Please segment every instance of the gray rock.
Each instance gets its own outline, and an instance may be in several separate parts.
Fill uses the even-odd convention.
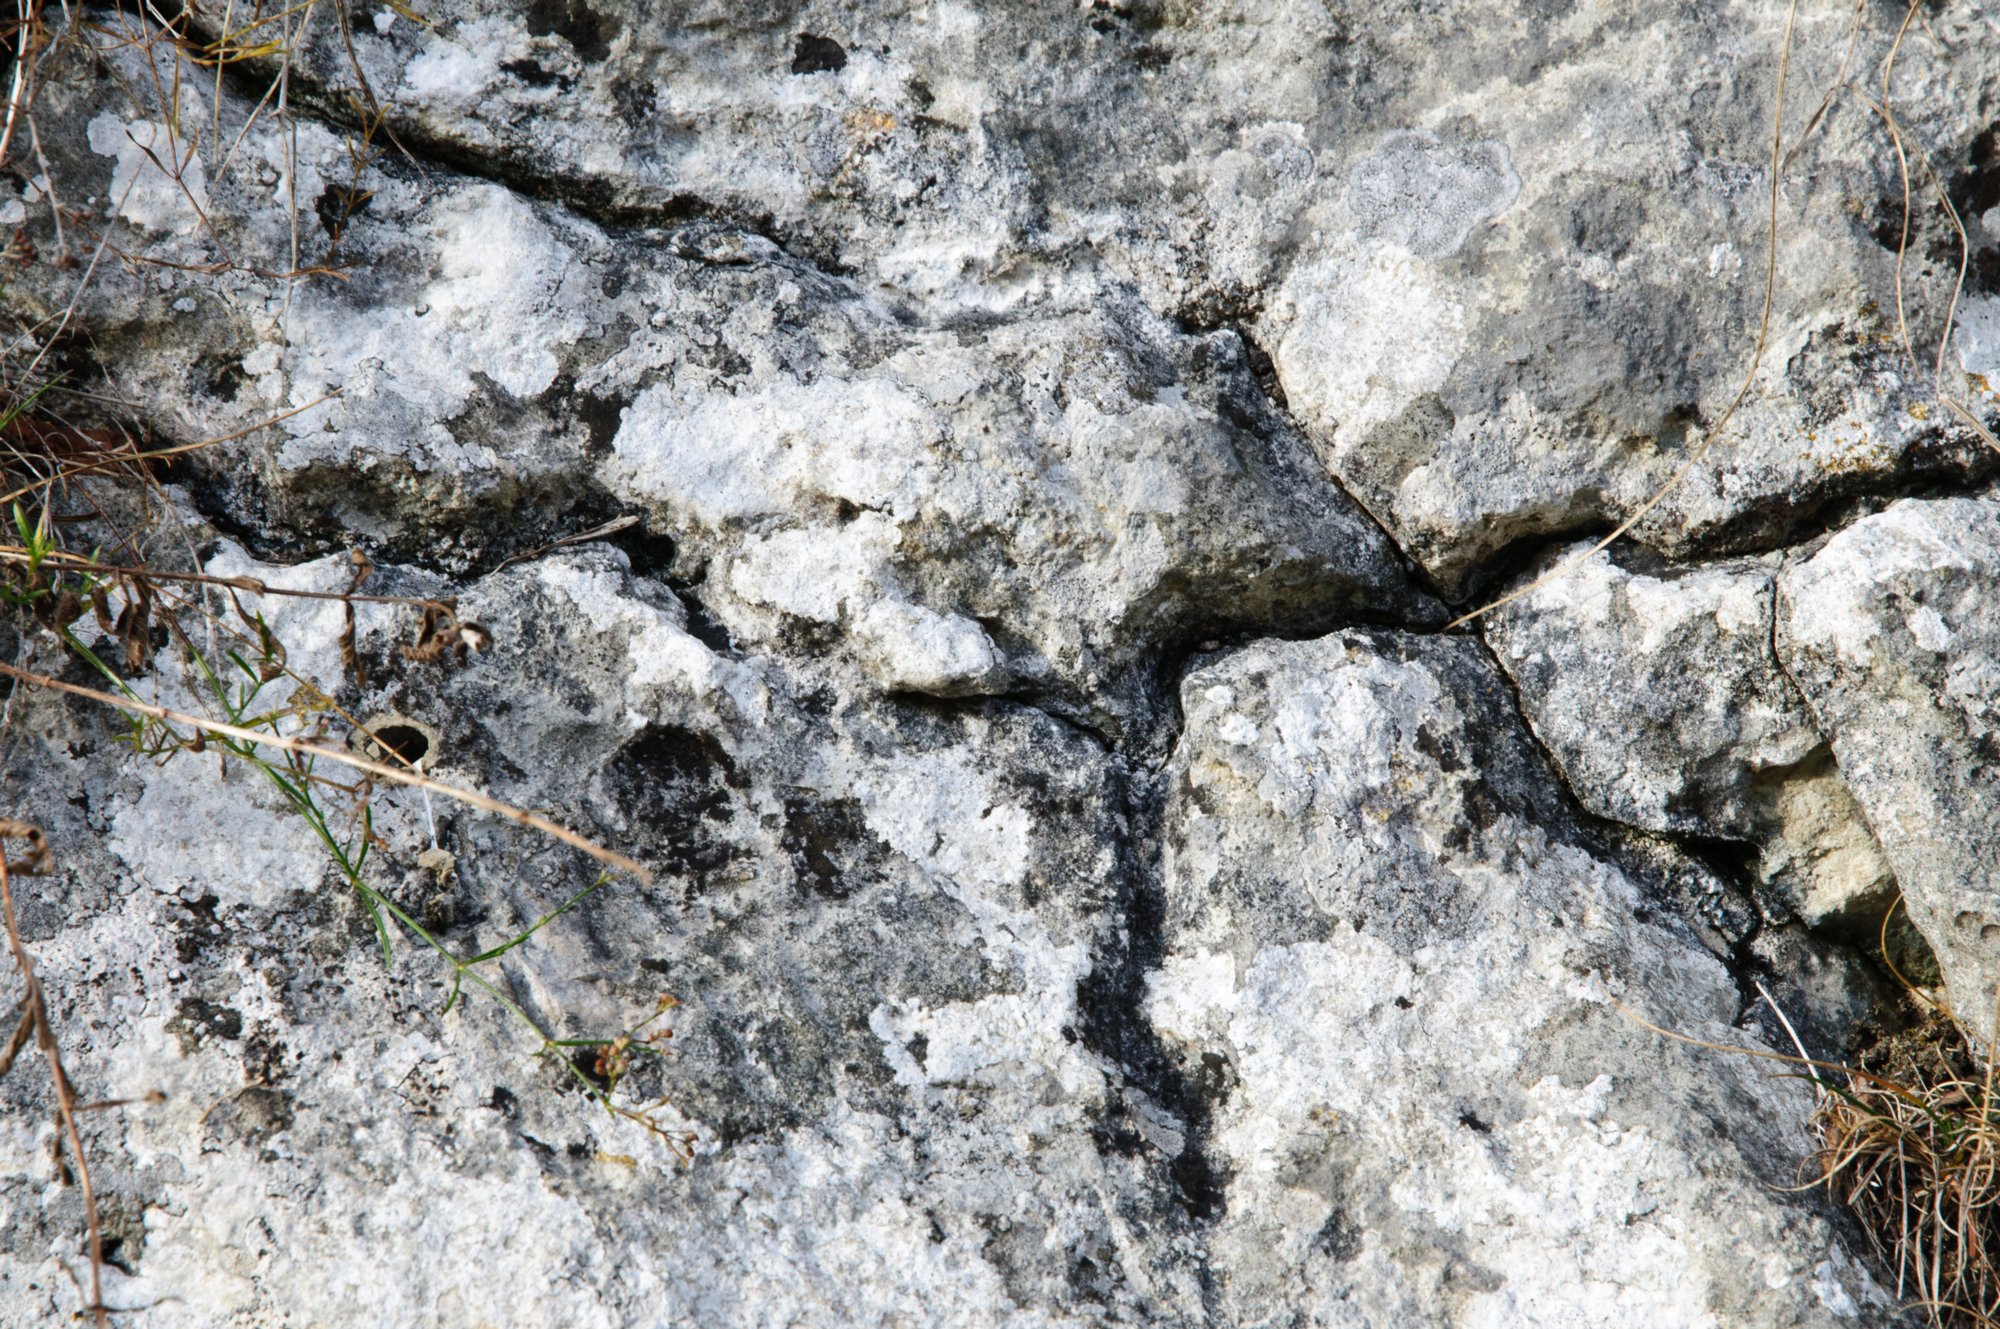
[[[820,338],[808,357],[722,391],[675,368],[685,352],[668,345],[615,371],[635,388],[600,474],[612,495],[647,512],[707,569],[703,598],[743,642],[777,646],[814,629],[845,635],[880,685],[947,696],[1022,690],[1096,702],[1120,726],[1132,715],[1144,658],[1164,644],[1233,625],[1423,611],[1423,600],[1405,588],[1396,554],[1365,516],[1317,474],[1309,451],[1254,392],[1234,333],[1185,338],[1132,302],[1107,294],[1094,311],[947,333],[904,332],[854,306],[839,311],[849,336],[858,328],[873,346],[863,357]],[[739,281],[728,305],[732,321],[768,298],[782,319],[783,289]]]
[[[1582,545],[1553,553],[1527,576],[1533,589],[1486,616],[1486,638],[1518,690],[1523,712],[1581,804],[1597,815],[1645,830],[1756,845],[1755,874],[1766,888],[1765,907],[1871,940],[1895,897],[1895,878],[1827,750],[1813,717],[1771,650],[1778,561],[1770,558],[1704,564],[1694,569],[1633,570],[1602,551],[1534,587],[1535,581],[1589,552]]]
[[[671,575],[699,583],[702,602],[744,646],[842,655],[883,688],[945,696],[1016,694],[1045,697],[1115,732],[1150,705],[1150,662],[1190,638],[1287,622],[1318,629],[1353,617],[1436,616],[1387,537],[1322,472],[1307,442],[1261,395],[1236,332],[1182,332],[1121,287],[1101,285],[999,321],[923,324],[751,236],[695,226],[634,236],[466,176],[403,177],[383,164],[366,209],[343,225],[341,252],[358,276],[296,288],[246,273],[200,297],[198,325],[148,279],[116,271],[89,289],[85,316],[123,351],[108,363],[115,388],[179,435],[249,437],[196,460],[216,501],[255,514],[275,546],[294,545],[300,529],[461,571],[572,533],[606,510],[635,512],[672,545]],[[212,206],[236,208],[246,248],[288,245],[285,211],[241,181],[212,188]],[[129,141],[124,113],[78,90],[65,114],[107,152]],[[334,180],[345,149],[326,133],[307,139],[297,170]],[[163,231],[152,256],[185,258],[203,238]],[[268,127],[244,151],[280,153]]]
[[[394,19],[347,42],[322,25],[303,59],[326,100],[347,104],[356,57],[410,139],[521,188],[620,219],[699,215],[732,218],[892,299],[935,310],[1017,311],[1106,278],[1133,284],[1153,308],[1207,325],[1243,323],[1270,349],[1283,390],[1335,473],[1449,589],[1477,582],[1494,551],[1625,517],[1660,486],[1718,419],[1749,368],[1761,300],[1771,113],[1785,8],[1660,10],[1638,0],[1577,11],[1488,1],[1432,8],[1268,6],[1237,12],[1053,0],[994,9],[812,4],[746,24],[726,6],[441,1],[428,28]],[[1708,463],[1640,531],[1668,553],[1767,545],[1842,496],[1993,465],[1969,434],[1948,426],[1927,377],[1894,347],[1893,247],[1900,224],[1890,146],[1857,103],[1840,104],[1789,171],[1773,342],[1751,398]],[[1974,8],[1934,15],[1935,45],[1904,49],[1903,126],[1972,198],[1980,136],[2000,83]],[[1846,24],[1800,24],[1789,106],[1817,103],[1841,60]],[[1885,56],[1895,24],[1869,16],[1852,69]],[[1948,273],[1911,270],[1913,307],[1942,306]],[[1956,244],[1941,215],[1918,215],[1913,252]],[[1984,305],[1975,305],[1960,350],[1981,373]]]
[[[1800,763],[1821,743],[1806,707],[1780,673],[1770,650],[1775,573],[1771,561],[1711,565],[1659,575],[1631,571],[1600,551],[1487,616],[1487,639],[1519,690],[1528,720],[1563,770],[1580,802],[1596,814],[1654,831],[1747,839],[1752,820],[1748,793],[1755,775]],[[1588,552],[1587,544],[1555,553],[1528,576],[1538,578]]]
[[[1977,483],[1988,462],[1888,339],[1893,191],[1868,119],[1836,107],[1788,180],[1774,340],[1749,404],[1705,466],[1636,533],[1648,555],[1599,563],[1496,619],[1491,638],[1560,774],[1542,759],[1498,669],[1422,587],[1459,598],[1634,510],[1705,436],[1745,370],[1757,316],[1766,128],[1783,8],[1530,5],[1177,8],[1139,0],[905,7],[435,0],[428,21],[317,6],[295,14],[281,124],[258,61],[198,64],[199,15],[148,48],[108,10],[94,55],[62,46],[35,87],[34,180],[0,187],[5,365],[49,418],[130,425],[173,456],[168,490],[62,497],[65,536],[274,584],[337,592],[365,547],[379,592],[452,597],[494,640],[470,660],[412,658],[410,610],[362,605],[352,666],[338,603],[244,593],[290,648],[258,702],[337,743],[357,717],[392,716],[425,736],[433,767],[641,857],[653,883],[613,882],[496,959],[447,1011],[450,969],[408,943],[385,968],[364,912],[276,787],[214,753],[135,759],[119,720],[28,688],[0,700],[5,808],[47,828],[60,869],[18,895],[76,1080],[90,1097],[166,1095],[87,1118],[117,1306],[136,1329],[289,1322],[439,1325],[1806,1325],[1887,1316],[1851,1236],[1797,1182],[1807,1097],[1743,1059],[1658,1041],[1608,1003],[1709,1041],[1760,1047],[1751,977],[1765,977],[1817,1052],[1897,1015],[1851,947],[1900,877],[1959,989],[1984,982],[1985,760],[1994,524],[1984,503],[1902,505],[1836,536],[1773,597],[1774,548],[1910,486]],[[590,863],[518,826],[405,790],[375,788],[366,824],[369,883],[462,955],[513,939],[594,881]],[[78,1311],[82,1209],[54,1166],[47,1085],[24,1062],[0,1083],[0,1322],[48,1322]],[[2000,71],[1973,12],[1931,14],[1901,124],[1973,202]],[[627,1030],[669,996],[672,1057],[638,1061],[610,1115],[579,1089],[594,1054],[543,1044],[506,1003],[561,1040]],[[1992,214],[1968,210],[1977,259],[1948,380],[1993,408]],[[188,709],[214,695],[183,653],[242,625],[221,603],[134,674],[140,693]],[[26,615],[6,614],[0,658],[88,678]],[[1944,234],[1918,217],[1917,332],[1935,336]],[[1695,837],[1753,844],[1759,897],[1673,843]],[[1794,89],[1828,77],[1839,54],[1807,23]]]
[[[1886,920],[1892,934],[1907,921],[1894,908],[1900,897],[1895,871],[1829,748],[1822,748],[1803,763],[1754,781],[1748,792],[1754,841],[1757,849],[1756,875],[1770,889],[1765,897],[1766,913],[1794,913],[1809,925],[1857,940],[1871,954],[1878,953]]]
[[[929,711],[794,685],[775,663],[718,655],[689,634],[672,595],[631,577],[621,554],[583,550],[520,566],[468,588],[461,607],[483,617],[496,645],[455,672],[388,658],[405,623],[364,624],[360,646],[377,679],[360,702],[396,706],[440,735],[435,768],[448,780],[471,775],[639,855],[659,873],[652,887],[619,880],[489,970],[502,989],[564,1038],[616,1033],[677,994],[671,1060],[641,1067],[620,1098],[634,1107],[665,1093],[660,1126],[696,1136],[685,1169],[641,1126],[597,1109],[483,991],[441,1016],[445,977],[418,947],[385,973],[352,902],[298,822],[261,799],[247,771],[221,781],[203,757],[129,766],[65,755],[79,723],[30,698],[54,745],[16,745],[13,771],[50,833],[62,872],[32,885],[37,956],[63,1025],[78,1083],[167,1092],[92,1140],[99,1187],[138,1218],[110,1297],[148,1327],[307,1320],[448,1324],[1035,1324],[1199,1319],[1199,1255],[1172,1173],[1187,1136],[1172,1107],[1148,1100],[1080,1030],[1087,979],[1124,945],[1118,900],[1126,839],[1119,765],[1070,726],[1005,702]],[[372,880],[465,954],[498,943],[589,882],[588,866],[515,828],[403,790],[375,794]],[[74,1193],[52,1184],[37,1116],[4,1114],[7,1188],[0,1316],[26,1324],[72,1295],[62,1270]],[[80,917],[39,911],[93,881],[112,898]],[[304,643],[315,607],[271,601],[275,627]],[[334,560],[285,573],[226,562],[301,586],[340,575]],[[456,859],[442,879],[416,862],[437,841]],[[76,807],[115,828],[99,847]]]
[[[1992,901],[2000,838],[2000,796],[1993,787],[1994,743],[2000,740],[2000,600],[2000,504],[1986,498],[1901,501],[1835,535],[1809,560],[1788,570],[1781,581],[1780,653],[1829,735],[1843,774],[1895,870],[1910,916],[1935,951],[1954,1008],[1974,1032],[1985,1033],[2000,989],[2000,912]]]
[[[435,733],[434,769],[552,813],[649,862],[655,884],[614,883],[491,968],[501,988],[562,1038],[621,1029],[676,994],[672,1060],[639,1070],[621,1100],[696,1138],[684,1170],[640,1124],[599,1111],[482,991],[442,1015],[443,974],[417,950],[385,973],[346,889],[245,770],[220,780],[200,757],[124,766],[88,754],[109,723],[32,695],[10,774],[55,842],[62,872],[30,889],[31,938],[85,1084],[167,1093],[92,1141],[96,1176],[124,1235],[109,1297],[148,1328],[296,1317],[462,1325],[598,1324],[1247,1323],[1300,1311],[1325,1323],[1476,1323],[1501,1312],[1594,1324],[1613,1284],[1660,1323],[1827,1323],[1878,1296],[1814,1208],[1763,1187],[1797,1162],[1800,1092],[1725,1058],[1664,1045],[1611,1012],[1605,992],[1684,1032],[1736,1042],[1730,977],[1683,929],[1645,917],[1643,887],[1584,840],[1473,645],[1383,632],[1248,648],[1191,675],[1164,825],[1164,924],[1148,924],[1125,767],[1066,724],[1004,701],[923,707],[885,699],[835,668],[718,652],[691,634],[687,608],[609,549],[576,549],[514,566],[460,594],[495,646],[456,669],[398,659],[409,623],[379,607],[359,624],[368,688],[339,690],[356,713],[393,710]],[[523,929],[589,880],[588,865],[513,827],[401,790],[375,793],[371,880],[467,954]],[[8,1191],[0,1296],[19,1319],[73,1305],[75,1192],[50,1184],[44,1139],[19,1110],[5,1120],[7,1172],[43,1183]],[[256,596],[302,672],[337,679],[337,607]],[[340,582],[341,560],[271,569],[224,547],[212,567],[306,589]],[[167,651],[150,686],[175,698],[185,674]],[[383,568],[387,586],[438,592],[428,574]]]
[[[1646,918],[1644,889],[1566,825],[1496,674],[1471,642],[1346,632],[1306,644],[1259,643],[1191,674],[1183,686],[1188,726],[1169,770],[1166,957],[1149,984],[1149,1010],[1170,1044],[1211,1090],[1210,1142],[1228,1179],[1226,1209],[1213,1234],[1226,1323],[1276,1323],[1294,1308],[1315,1325],[1605,1324],[1635,1315],[1648,1324],[1835,1324],[1882,1304],[1833,1229],[1811,1206],[1754,1179],[1788,1180],[1801,1151],[1799,1085],[1770,1079],[1749,1059],[1667,1043],[1623,1017],[1609,999],[1690,1036],[1744,1047],[1731,975],[1679,927]]]

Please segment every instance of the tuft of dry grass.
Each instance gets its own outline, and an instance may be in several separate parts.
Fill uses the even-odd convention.
[[[1911,1299],[1937,1329],[1983,1329],[2000,1323],[2000,1135],[1993,1066],[1983,1066],[1957,1022],[1935,1011],[1916,1027],[1878,1042],[1839,1085],[1822,1080],[1812,1126],[1822,1145],[1812,1164],[1815,1185],[1823,1185],[1860,1219],[1884,1264],[1896,1272],[1898,1300]]]
[[[1823,1188],[1856,1216],[1884,1270],[1894,1273],[1894,1297],[1936,1329],[2000,1329],[2000,1099],[1996,1099],[1996,1067],[1954,1014],[1926,991],[1903,980],[1907,993],[1926,1013],[1906,1029],[1883,1035],[1848,1065],[1809,1057],[1789,1021],[1760,983],[1758,989],[1799,1052],[1795,1055],[1698,1039],[1654,1024],[1605,993],[1619,1014],[1655,1034],[1696,1048],[1786,1064],[1814,1085],[1816,1102],[1807,1124],[1817,1146],[1802,1165],[1800,1190]]]

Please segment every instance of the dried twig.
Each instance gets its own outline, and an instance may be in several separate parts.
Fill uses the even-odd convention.
[[[81,1193],[88,1236],[90,1268],[89,1308],[101,1329],[110,1323],[102,1294],[103,1240],[92,1179],[76,1119],[79,1111],[74,1089],[66,1071],[32,960],[21,938],[11,888],[14,873],[43,873],[49,864],[47,846],[40,828],[12,818],[0,818],[0,905],[9,947],[23,984],[22,1017],[0,1062],[0,1074],[4,1074],[31,1038],[42,1052],[50,1071],[60,1127],[67,1139]],[[8,862],[4,850],[6,840],[25,840],[29,853],[22,860]]]

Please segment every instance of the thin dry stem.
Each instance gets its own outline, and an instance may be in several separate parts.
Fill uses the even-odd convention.
[[[220,735],[261,746],[334,762],[398,784],[430,790],[539,832],[571,846],[608,865],[627,872],[648,885],[653,875],[642,865],[552,821],[474,790],[465,789],[415,772],[362,758],[354,753],[186,713],[75,684],[6,664],[0,664],[0,674],[42,689],[83,697],[130,713],[166,723],[189,726],[199,734]]]
[[[100,1329],[110,1324],[102,1293],[103,1240],[92,1179],[77,1122],[78,1108],[30,954],[21,939],[11,889],[13,871],[42,871],[46,865],[46,849],[40,829],[10,818],[0,818],[0,907],[10,951],[23,983],[22,1020],[10,1042],[1,1074],[31,1037],[42,1052],[49,1068],[60,1127],[67,1138],[81,1194],[87,1228],[90,1268],[89,1306]],[[10,864],[5,853],[5,840],[26,839],[32,849],[29,860]]]

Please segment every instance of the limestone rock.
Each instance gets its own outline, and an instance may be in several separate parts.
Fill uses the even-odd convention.
[[[641,515],[678,576],[742,645],[842,656],[884,688],[944,696],[1029,694],[1116,731],[1150,703],[1150,663],[1190,638],[1287,622],[1316,629],[1357,617],[1436,616],[1383,532],[1322,471],[1308,443],[1262,395],[1237,332],[1185,332],[1121,287],[1099,285],[1000,320],[923,323],[755,237],[701,225],[642,232],[604,226],[474,177],[397,172],[386,159],[371,172],[368,208],[342,222],[338,252],[357,277],[298,286],[244,272],[195,299],[122,270],[88,288],[83,317],[121,353],[108,361],[115,387],[179,435],[242,438],[189,459],[208,502],[251,516],[273,547],[295,548],[300,531],[463,572],[574,533],[610,511]],[[246,252],[288,245],[286,210],[240,178],[211,190]],[[104,128],[93,142],[128,141],[129,124],[86,89],[68,90],[70,119]],[[333,181],[346,149],[326,133],[304,140],[296,169]],[[199,253],[202,235],[152,236],[149,256],[175,260]],[[245,151],[279,153],[273,129],[253,130]]]
[[[1770,650],[1774,571],[1768,562],[1716,564],[1659,577],[1621,567],[1607,552],[1597,552],[1488,616],[1488,641],[1521,691],[1523,710],[1562,768],[1580,802],[1599,815],[1654,831],[1744,838],[1750,828],[1749,787],[1756,774],[1797,764],[1820,744],[1810,713],[1778,671]],[[1539,577],[1587,553],[1589,545],[1556,553],[1531,575]]]
[[[1872,939],[1895,895],[1895,878],[1827,750],[1811,713],[1779,666],[1771,648],[1778,562],[1771,558],[1708,563],[1692,569],[1638,570],[1601,551],[1570,567],[1589,545],[1554,552],[1527,576],[1534,588],[1486,617],[1486,638],[1519,691],[1523,711],[1583,806],[1600,816],[1649,831],[1745,842],[1757,847],[1755,873],[1767,889],[1765,908]]]
[[[1396,554],[1361,512],[1318,476],[1309,450],[1256,394],[1234,333],[1184,337],[1128,300],[1105,299],[1096,310],[947,333],[904,332],[854,306],[838,310],[844,337],[860,329],[872,345],[864,357],[823,336],[795,363],[723,389],[676,370],[682,351],[657,348],[615,372],[636,387],[599,474],[614,496],[646,512],[707,568],[704,599],[743,642],[777,645],[813,631],[846,634],[881,685],[948,696],[1021,690],[1090,700],[1123,725],[1147,652],[1197,632],[1263,622],[1422,611],[1423,599],[1406,589]],[[769,298],[779,319],[785,291],[751,279],[732,282],[731,320]]]
[[[2000,793],[1994,786],[1994,746],[2000,734],[2000,504],[1989,498],[1901,501],[1835,535],[1810,560],[1788,570],[1781,582],[1780,652],[1831,739],[1841,770],[1895,870],[1909,913],[1936,953],[1954,1007],[1975,1033],[1986,1030],[2000,985],[2000,911],[1993,903],[1993,884],[2000,869]]]
[[[1165,957],[1148,990],[1153,1020],[1212,1089],[1211,1143],[1228,1177],[1226,1210],[1213,1233],[1227,1323],[1265,1323],[1295,1306],[1312,1325],[1606,1324],[1633,1315],[1649,1324],[1836,1324],[1877,1296],[1825,1221],[1752,1176],[1782,1177],[1799,1147],[1797,1084],[1767,1079],[1750,1060],[1668,1044],[1624,1018],[1609,997],[1667,1028],[1730,1044],[1739,997],[1728,972],[1679,928],[1646,916],[1642,887],[1565,825],[1496,675],[1472,642],[1350,632],[1303,644],[1259,643],[1190,674],[1182,689],[1189,723],[1168,774]]]
[[[137,768],[66,756],[58,736],[12,755],[35,770],[33,807],[57,848],[60,875],[30,885],[32,937],[63,1027],[93,1032],[66,1050],[79,1081],[167,1092],[92,1142],[100,1192],[133,1217],[111,1298],[149,1328],[295,1319],[420,1324],[1028,1324],[1198,1320],[1198,1255],[1175,1168],[1190,1144],[1173,1106],[1147,1098],[1083,1031],[1089,976],[1121,952],[1125,817],[1119,765],[1072,727],[1006,702],[943,713],[832,693],[798,696],[782,667],[718,654],[689,634],[673,596],[634,577],[616,551],[576,550],[506,570],[463,595],[496,644],[455,671],[390,659],[391,623],[363,632],[371,692],[437,731],[444,778],[470,774],[639,855],[659,873],[653,887],[616,881],[486,972],[559,1037],[614,1034],[676,995],[671,1059],[642,1065],[620,1099],[636,1106],[663,1092],[662,1129],[695,1132],[685,1169],[637,1123],[604,1113],[483,989],[440,1015],[446,975],[417,947],[385,973],[353,900],[293,819],[250,801],[250,772],[222,781],[200,756]],[[503,941],[589,882],[588,865],[517,828],[402,789],[374,795],[375,882],[463,954]],[[10,1109],[4,1166],[40,1180],[0,1192],[0,1317],[28,1324],[72,1294],[54,1248],[74,1192],[53,1186],[32,1120]],[[82,916],[45,911],[87,881],[111,897]],[[455,860],[448,881],[419,865],[439,840]],[[208,863],[158,839],[168,829],[208,846]],[[97,846],[77,808],[117,829]]]
[[[134,1329],[291,1322],[436,1325],[1818,1325],[1886,1317],[1849,1232],[1797,1193],[1806,1096],[1746,1061],[1659,1041],[1607,1000],[1688,1035],[1752,1046],[1764,978],[1818,1052],[1895,1021],[1895,999],[1855,946],[1899,877],[1960,998],[1989,981],[1991,667],[2000,536],[1989,499],[1905,503],[1816,541],[1897,494],[1976,488],[1994,465],[1895,341],[1896,182],[1870,116],[1836,101],[1785,178],[1770,349],[1728,434],[1622,549],[1494,619],[1495,662],[1444,610],[1635,510],[1718,426],[1755,341],[1780,5],[960,3],[427,0],[422,13],[309,5],[226,35],[224,13],[59,9],[0,205],[4,471],[68,542],[266,582],[232,604],[172,582],[179,629],[126,637],[134,693],[185,710],[241,701],[336,746],[385,715],[423,740],[427,767],[637,855],[654,880],[607,883],[573,850],[435,795],[384,786],[319,826],[296,816],[302,787],[339,802],[327,758],[276,784],[212,744],[168,758],[111,714],[11,683],[0,698],[0,809],[46,828],[59,868],[16,896],[77,1082],[95,1097],[166,1095],[88,1117],[114,1304]],[[1942,6],[1903,52],[1898,121],[1963,211],[1974,253],[1942,384],[1986,414],[1998,405],[1991,113],[2000,73],[1977,6]],[[79,1310],[81,1199],[52,1164],[49,1089],[23,1063],[0,1082],[0,1322],[51,1323]],[[349,587],[360,549],[381,595],[449,598],[492,637],[480,654],[413,651],[416,610],[314,599]],[[530,936],[465,977],[404,936],[390,960],[325,843],[362,853],[368,888],[461,956]],[[143,477],[75,476],[40,496],[35,448],[95,442],[123,428],[155,455]],[[1918,339],[1939,336],[1954,236],[1918,208],[1906,296]],[[30,604],[0,615],[0,661],[98,682]],[[1800,23],[1787,125],[1835,73],[1846,34],[1820,14]],[[655,1050],[597,1102],[622,1052],[581,1043],[658,1015]],[[254,639],[261,612],[287,656],[199,668]],[[1856,70],[1887,50],[1874,8],[1861,15]],[[279,61],[233,45],[276,23],[286,43]],[[79,599],[84,645],[115,644]]]
[[[1576,9],[1472,0],[1441,8],[1283,4],[1225,7],[1050,0],[1006,6],[787,5],[782,21],[741,22],[726,5],[658,9],[621,0],[440,0],[430,27],[391,18],[346,40],[321,28],[296,74],[307,93],[344,106],[358,61],[403,132],[453,161],[606,218],[724,217],[911,307],[989,314],[1031,307],[1107,278],[1134,285],[1151,307],[1206,325],[1243,323],[1269,350],[1284,392],[1337,475],[1449,589],[1477,583],[1494,551],[1612,521],[1637,509],[1715,425],[1749,369],[1762,300],[1772,109],[1785,6],[1675,10],[1635,0]],[[1773,341],[1749,399],[1711,459],[1641,530],[1668,552],[1767,545],[1842,496],[1992,467],[1896,345],[1894,151],[1862,106],[1845,100],[1800,144],[1803,109],[1786,126],[1801,153],[1786,174]],[[1901,56],[1898,115],[1965,205],[1980,197],[1980,138],[2000,83],[1977,7],[1948,7]],[[1803,22],[1796,31],[1789,108],[1818,102],[1840,66],[1847,24]],[[1952,371],[1982,372],[1985,306],[1973,303]],[[1870,18],[1861,28],[1854,69],[1886,56],[1895,24]],[[1941,214],[1917,216],[1912,253],[1957,244]],[[1942,306],[1949,277],[1910,271],[1916,307]],[[2000,400],[1957,375],[1948,387],[1991,417]],[[1972,243],[1989,256],[2000,237],[1973,221]]]
[[[636,1122],[603,1113],[483,989],[441,1014],[445,974],[412,948],[385,972],[351,896],[240,769],[223,781],[198,756],[124,767],[91,756],[110,723],[41,698],[9,775],[58,848],[60,873],[27,891],[28,928],[64,1028],[92,1030],[68,1052],[81,1082],[166,1092],[93,1141],[95,1172],[122,1242],[109,1296],[148,1329],[294,1317],[460,1325],[859,1324],[1241,1323],[1295,1311],[1322,1323],[1481,1323],[1498,1314],[1598,1323],[1608,1285],[1662,1323],[1829,1324],[1877,1297],[1816,1210],[1764,1187],[1796,1161],[1798,1088],[1655,1040],[1606,1006],[1606,991],[1677,1029],[1730,1042],[1738,995],[1721,967],[1620,868],[1585,841],[1473,644],[1381,631],[1241,650],[1192,674],[1164,820],[1164,918],[1151,913],[1132,773],[1076,728],[1010,702],[911,705],[814,665],[717,650],[683,603],[610,549],[556,551],[459,589],[494,646],[452,668],[398,656],[408,625],[386,609],[360,624],[366,688],[339,688],[357,714],[392,709],[436,734],[435,770],[551,813],[645,859],[655,883],[614,882],[486,972],[560,1038],[619,1030],[676,995],[671,1059],[641,1065],[621,1100],[696,1138],[685,1170]],[[388,788],[373,796],[373,881],[463,954],[504,941],[589,882],[589,865],[506,823]],[[25,1125],[6,1141],[7,1168],[46,1185],[5,1191],[0,1293],[19,1318],[67,1306],[75,1192],[48,1183],[45,1145]],[[263,597],[303,667],[327,671],[330,605]],[[211,567],[311,589],[345,575],[339,563],[267,569],[222,546]],[[431,574],[385,566],[386,588],[439,594]]]
[[[1811,926],[1843,934],[1860,943],[1872,954],[1878,951],[1886,918],[1895,937],[1907,921],[1895,907],[1899,899],[1896,874],[1852,789],[1824,746],[1801,764],[1753,782],[1749,792],[1757,875],[1769,888],[1766,912],[1793,912]]]

